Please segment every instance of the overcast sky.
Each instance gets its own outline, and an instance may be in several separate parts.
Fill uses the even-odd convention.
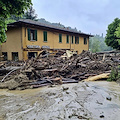
[[[120,18],[120,0],[32,0],[33,4],[33,8],[35,9],[35,12],[38,16],[38,18],[43,18],[50,22],[55,23],[60,23],[66,26],[71,26],[69,27],[75,28],[75,27],[85,33],[98,34],[102,35],[100,34],[104,33],[104,37],[105,36],[108,24],[110,24],[116,17]]]

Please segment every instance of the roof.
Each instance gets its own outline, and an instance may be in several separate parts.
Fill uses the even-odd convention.
[[[33,25],[37,27],[48,28],[49,29],[58,30],[62,32],[63,31],[64,32],[68,32],[69,33],[82,35],[90,37],[93,37],[93,35],[88,34],[76,31],[72,29],[66,28],[67,27],[62,28],[60,27],[54,26],[51,24],[47,24],[32,20],[28,19],[21,19],[13,23],[8,24],[8,27],[15,25],[22,24]]]

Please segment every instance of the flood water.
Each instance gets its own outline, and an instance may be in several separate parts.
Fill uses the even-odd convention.
[[[67,84],[49,87],[44,87],[36,89],[29,89],[21,91],[17,90],[13,91],[5,90],[7,89],[0,90],[0,120],[80,120],[78,119],[87,120],[119,120],[120,118],[120,86],[116,83],[114,82],[98,81],[96,82],[83,82],[71,84]]]

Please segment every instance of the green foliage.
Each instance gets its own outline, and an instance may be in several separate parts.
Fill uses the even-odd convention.
[[[91,37],[89,41],[89,48],[91,52],[95,52],[108,51],[112,50],[112,48],[107,46],[105,43],[105,38],[103,37],[103,33],[102,36],[98,35],[94,35],[94,37]]]
[[[0,7],[1,5],[0,10],[0,17],[6,18],[10,17],[11,14],[18,15],[24,14],[24,10],[27,10],[28,6],[29,8],[32,3],[31,4],[31,0],[0,0]]]
[[[6,40],[6,35],[5,31],[7,30],[7,25],[5,20],[1,18],[0,21],[0,45],[3,41],[4,43],[5,38]]]
[[[119,34],[120,34],[119,31],[120,33],[119,23],[120,25],[120,19],[118,18],[114,19],[114,21],[110,24],[108,26],[107,35],[106,33],[105,41],[107,45],[112,47],[112,48],[120,50],[120,46],[119,41],[117,38],[116,34],[117,28],[118,30],[117,36]],[[120,36],[120,35],[119,35],[119,36]]]
[[[27,11],[28,6],[29,8],[31,4],[32,6],[31,0],[0,0],[0,44],[5,41],[6,37],[5,31],[7,30],[7,24],[6,19],[10,17],[12,15],[19,15],[23,14],[26,9]]]
[[[7,24],[14,22],[15,22],[15,20],[9,19],[3,20],[5,19],[0,19],[0,44],[4,42],[7,37],[5,32],[7,29]]]
[[[115,34],[117,38],[116,40],[118,41],[119,46],[120,48],[120,23],[115,32]]]
[[[23,16],[23,18],[27,19],[36,20],[37,16],[37,14],[35,14],[35,11],[31,5],[30,7],[25,13]]]
[[[116,81],[120,78],[120,74],[119,67],[117,68],[113,67],[111,70],[111,72],[109,78],[108,77],[107,81]]]
[[[98,52],[99,52],[100,48],[99,50],[100,44],[100,43],[98,39],[94,38],[93,40],[91,52],[92,50],[93,53]]]
[[[18,21],[18,20],[23,18],[23,16],[21,16],[11,15],[9,19],[11,19],[17,21]]]
[[[16,21],[17,20],[11,19],[10,18],[6,20],[6,24],[12,23]]]

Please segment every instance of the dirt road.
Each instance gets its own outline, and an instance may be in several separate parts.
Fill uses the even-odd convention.
[[[120,86],[117,84],[113,82],[100,81],[98,82],[82,82],[75,84],[67,84],[58,86],[46,87],[35,89],[29,89],[21,91],[16,91],[0,90],[0,120],[80,120],[78,119],[87,120],[119,120],[120,118]]]

